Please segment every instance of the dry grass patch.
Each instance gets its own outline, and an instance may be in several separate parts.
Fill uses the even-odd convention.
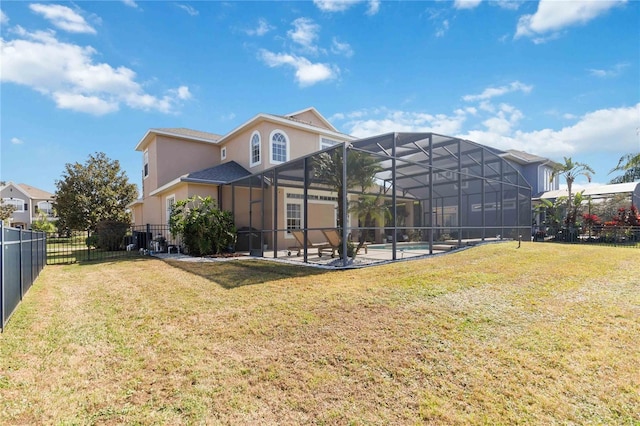
[[[520,250],[509,244],[496,244],[441,257],[358,270],[331,272],[259,261],[235,261],[211,263],[164,262],[152,259],[46,268],[0,337],[0,424],[60,423],[65,424],[255,424],[410,424],[415,423],[472,424],[636,424],[640,419],[640,387],[638,337],[640,330],[640,254],[633,250],[524,243]]]

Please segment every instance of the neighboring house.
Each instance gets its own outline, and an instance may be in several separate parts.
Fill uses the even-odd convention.
[[[559,189],[560,180],[558,175],[554,176],[552,180],[554,168],[560,166],[560,164],[549,159],[517,150],[507,150],[500,155],[507,160],[518,170],[531,186],[532,190],[532,197],[535,198],[544,192],[551,191]]]
[[[55,218],[53,207],[54,195],[48,192],[26,184],[16,184],[12,182],[8,182],[5,186],[0,187],[0,195],[4,204],[13,205],[15,209],[10,220],[10,226],[27,229],[31,229],[31,224],[42,214],[49,220],[54,220]]]
[[[590,186],[583,190],[571,191],[574,192],[581,192],[584,198],[592,200],[597,200],[606,199],[618,195],[623,195],[629,198],[630,206],[640,206],[640,182],[631,182],[625,183]],[[556,189],[534,196],[533,200],[538,201],[542,199],[553,201],[560,197],[567,197],[568,193],[567,189],[560,190]]]
[[[336,144],[356,139],[340,132],[312,107],[283,116],[261,113],[224,135],[220,135],[184,129],[165,128],[161,129],[150,129],[139,142],[135,148],[143,154],[142,198],[129,205],[135,225],[168,223],[171,207],[175,201],[193,196],[210,196],[218,201],[221,208],[225,208],[222,196],[221,186],[238,178],[251,175]]]
[[[299,174],[303,168],[302,161],[294,161],[340,143],[368,143],[340,132],[313,107],[283,116],[261,113],[224,135],[172,128],[149,129],[134,149],[142,153],[142,197],[129,205],[135,225],[154,224],[167,224],[172,206],[176,201],[194,196],[209,196],[218,201],[220,208],[233,211],[237,226],[268,230],[301,228],[305,216],[314,229],[312,233],[319,234],[319,229],[336,227],[337,214],[337,194],[317,186],[308,190],[304,201],[304,189],[298,181],[282,179],[270,174],[273,169],[286,176],[286,169]],[[454,167],[462,163],[460,174],[448,168],[434,174],[435,184],[443,190],[448,183],[452,192],[448,197],[459,200],[470,187],[465,174],[503,177],[516,186],[525,181],[533,188],[526,198],[527,218],[530,207],[530,195],[558,187],[558,180],[549,180],[555,162],[519,151],[502,151],[440,135],[423,134],[434,142],[434,163],[445,165],[444,156],[454,156],[454,149],[468,149],[470,154],[449,164]],[[458,213],[459,207],[447,207],[445,198],[438,198],[426,214],[411,194],[397,196],[396,205],[402,228],[434,225],[440,227],[454,226],[477,216],[477,226],[492,223],[501,208],[517,211],[515,192],[504,190],[490,181],[476,196],[464,196],[464,204],[472,210],[467,214]],[[272,237],[277,234],[277,246],[283,248],[294,243],[293,236],[286,232],[265,232],[262,243],[272,247]],[[426,156],[425,148],[412,141],[412,157]],[[479,166],[477,153],[486,149],[486,167]],[[358,226],[358,219],[351,214],[347,219],[347,229]],[[382,242],[386,236],[377,229],[375,237],[376,242]],[[372,144],[376,150],[388,136],[381,136],[380,142]],[[422,140],[419,134],[405,134],[417,141]],[[457,185],[457,175],[463,175],[461,189]],[[374,223],[365,226],[380,227],[386,224]],[[264,175],[238,181],[266,171]],[[381,148],[379,156],[390,153]]]
[[[560,166],[560,164],[549,159],[517,150],[509,150],[502,152],[501,156],[509,161],[523,176],[532,187],[532,199],[534,202],[539,199],[542,194],[546,192],[555,191],[559,190],[560,176],[558,175],[553,176],[554,168]],[[544,211],[533,212],[533,225],[534,227],[544,222],[545,215]]]

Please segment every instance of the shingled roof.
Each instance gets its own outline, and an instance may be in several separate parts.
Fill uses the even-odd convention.
[[[182,180],[186,181],[219,184],[224,184],[240,178],[246,177],[251,175],[251,173],[235,161],[231,161],[213,167],[190,173]]]
[[[193,138],[205,139],[213,141],[216,141],[223,136],[217,134],[206,132],[185,128],[154,128],[156,129],[151,129],[162,133],[166,133]]]

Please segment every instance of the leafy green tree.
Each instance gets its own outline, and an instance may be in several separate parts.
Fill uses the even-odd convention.
[[[35,231],[40,231],[48,233],[52,233],[56,231],[56,226],[53,222],[48,220],[47,215],[42,212],[40,212],[37,219],[31,223],[31,229]]]
[[[610,183],[614,184],[617,183],[633,182],[640,179],[640,153],[638,154],[627,154],[621,157],[618,162],[617,166],[610,171],[609,174],[620,170],[623,174],[611,180]]]
[[[137,198],[138,191],[136,185],[129,183],[128,179],[117,160],[110,160],[104,153],[100,152],[90,156],[85,164],[76,163],[72,164],[66,164],[62,179],[56,182],[57,188],[54,205],[63,228],[73,230],[90,230],[95,231],[98,223],[105,220],[121,222],[130,222],[130,214],[125,207]]]
[[[231,212],[219,210],[217,206],[217,202],[210,197],[195,196],[185,200],[179,200],[174,204],[170,217],[170,230],[174,238],[179,234],[182,238],[184,244],[191,255],[200,256],[223,253],[229,247],[234,245],[237,238],[236,229]]]
[[[551,181],[558,176],[563,176],[567,184],[568,196],[566,201],[567,223],[569,225],[575,225],[575,217],[571,217],[573,201],[572,190],[572,186],[576,178],[581,175],[584,176],[591,182],[592,174],[595,174],[592,168],[586,164],[578,162],[574,162],[571,157],[564,157],[564,163],[556,167],[553,171],[551,177]],[[572,218],[574,222],[570,222]]]
[[[15,210],[15,206],[7,204],[4,203],[2,199],[0,199],[0,220],[3,221],[7,221],[12,215]]]

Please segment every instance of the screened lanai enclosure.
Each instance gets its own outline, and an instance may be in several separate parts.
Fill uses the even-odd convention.
[[[354,256],[364,261],[396,260],[418,255],[427,255],[478,242],[491,240],[529,238],[531,229],[531,188],[518,171],[495,150],[470,141],[431,133],[392,133],[355,141],[347,145],[339,144],[305,157],[284,163],[262,173],[235,181],[222,188],[222,205],[233,212],[238,230],[237,250],[248,250],[252,255],[297,258],[305,262],[313,262],[335,256],[334,265],[347,265]]]

